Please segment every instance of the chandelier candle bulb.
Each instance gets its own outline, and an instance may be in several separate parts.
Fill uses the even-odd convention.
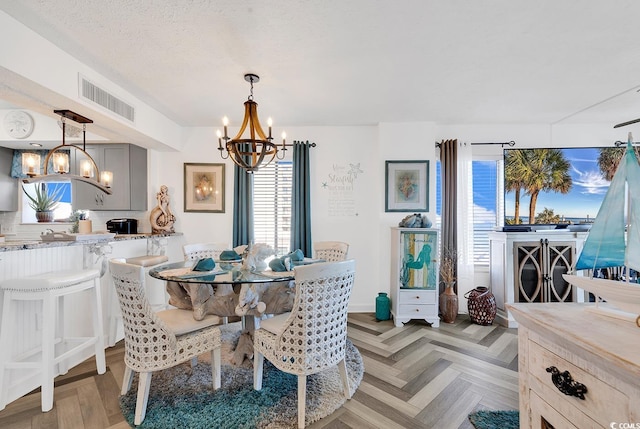
[[[92,177],[93,175],[93,171],[90,160],[83,160],[81,164],[81,173],[83,177],[88,178]]]
[[[286,134],[284,131],[282,134],[282,141],[283,147],[284,147],[286,140]]]
[[[30,177],[36,176],[39,172],[40,159],[40,155],[33,153],[24,153],[22,156],[22,169],[23,173]],[[36,171],[36,166],[38,166],[38,171]]]
[[[112,172],[108,171],[103,171],[101,175],[101,181],[104,186],[110,189],[113,178],[113,176]]]
[[[272,126],[273,122],[271,117],[269,117],[267,122],[268,124],[268,139],[271,140],[272,138]]]
[[[219,129],[218,131],[217,129],[216,134],[218,138],[219,148],[219,150],[221,150],[223,149],[221,141],[222,141],[222,135]]]
[[[225,116],[224,115],[223,120],[224,134],[225,140],[228,136],[228,133],[227,128],[229,121],[227,117]]]
[[[61,174],[68,173],[69,169],[69,164],[68,157],[66,154],[62,153],[55,153],[53,163],[54,161],[54,169],[56,172]]]

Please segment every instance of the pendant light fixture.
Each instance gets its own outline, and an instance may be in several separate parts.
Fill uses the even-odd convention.
[[[40,156],[33,153],[24,153],[22,160],[22,170],[28,177],[22,180],[25,183],[79,180],[98,188],[107,194],[112,194],[111,187],[113,176],[112,172],[108,171],[101,172],[93,159],[86,151],[86,123],[93,123],[92,120],[70,110],[54,110],[55,113],[61,116],[62,128],[62,144],[52,149],[47,155],[44,162],[44,174],[39,175]],[[65,140],[66,132],[66,118],[83,125],[83,148],[72,144],[67,145]],[[80,160],[78,174],[70,174],[69,154],[66,149],[73,149],[83,154],[85,159]],[[51,160],[54,172],[49,172],[49,164]]]
[[[235,164],[251,173],[258,170],[262,166],[267,165],[276,158],[283,159],[286,151],[286,134],[282,132],[282,144],[275,145],[272,140],[272,122],[270,117],[268,121],[268,135],[265,134],[260,124],[257,111],[257,104],[253,99],[253,84],[259,82],[259,76],[254,74],[245,74],[244,79],[251,84],[250,95],[244,104],[245,108],[244,118],[238,134],[232,139],[228,137],[227,129],[228,125],[228,117],[223,117],[224,136],[218,129],[217,133],[220,153],[223,159],[230,158]],[[246,131],[249,137],[242,138]]]

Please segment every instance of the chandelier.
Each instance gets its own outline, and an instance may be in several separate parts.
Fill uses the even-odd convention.
[[[228,117],[223,117],[224,136],[218,129],[217,134],[220,154],[223,159],[230,158],[235,164],[251,173],[258,170],[262,165],[267,165],[276,158],[283,159],[286,151],[286,133],[282,132],[282,144],[275,145],[272,140],[272,119],[268,118],[268,135],[265,135],[258,118],[257,103],[253,99],[253,84],[259,82],[259,76],[254,74],[245,74],[243,78],[251,84],[250,94],[244,104],[245,108],[244,118],[238,134],[232,139],[227,136]],[[243,138],[244,133],[248,131],[248,138]]]
[[[100,171],[94,160],[86,151],[86,123],[93,123],[92,120],[69,110],[54,110],[54,113],[61,116],[62,130],[62,144],[49,151],[44,162],[44,174],[40,175],[40,155],[26,152],[22,154],[22,172],[29,177],[23,179],[23,183],[48,182],[76,180],[85,182],[100,189],[107,194],[112,194],[111,187],[114,175],[109,171]],[[75,145],[67,145],[65,140],[66,132],[66,118],[83,125],[83,148]],[[79,161],[79,174],[69,174],[69,153],[66,149],[73,149],[83,154],[84,158]],[[53,167],[53,172],[49,171],[50,160]]]

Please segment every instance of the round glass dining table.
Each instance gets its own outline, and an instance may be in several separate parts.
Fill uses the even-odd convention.
[[[202,320],[209,314],[225,318],[235,316],[242,316],[243,332],[234,353],[233,363],[239,365],[245,357],[251,357],[253,352],[252,337],[253,330],[259,328],[259,321],[263,314],[280,314],[291,310],[295,294],[293,271],[280,272],[266,271],[251,271],[242,269],[242,262],[216,262],[214,270],[204,271],[194,271],[197,261],[190,260],[160,265],[150,270],[149,274],[155,278],[166,281],[166,288],[169,295],[169,304],[177,308],[193,310],[194,319]]]
[[[167,291],[170,297],[169,304],[179,308],[188,309],[193,309],[196,320],[201,320],[207,313],[225,317],[237,315],[242,316],[247,315],[261,301],[255,301],[264,296],[269,297],[274,294],[273,288],[280,290],[284,283],[287,287],[287,294],[291,293],[289,283],[294,277],[293,271],[275,272],[269,269],[264,271],[251,271],[243,269],[241,262],[217,262],[213,270],[203,271],[194,271],[197,261],[189,260],[160,265],[150,270],[149,274],[155,278],[167,281]],[[227,295],[234,295],[236,299],[232,309],[228,298]],[[271,308],[275,312],[280,313],[291,309]]]
[[[191,260],[183,261],[165,264],[161,265],[150,270],[149,274],[153,277],[163,280],[177,281],[187,283],[237,284],[246,283],[267,283],[293,279],[293,271],[275,272],[269,269],[264,271],[251,271],[242,269],[242,262],[216,262],[214,270],[202,271],[194,271],[197,261]]]

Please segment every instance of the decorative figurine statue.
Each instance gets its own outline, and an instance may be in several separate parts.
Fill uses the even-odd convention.
[[[242,269],[249,271],[262,271],[266,270],[268,265],[265,261],[266,258],[270,256],[275,255],[274,249],[270,246],[264,243],[258,243],[248,246],[248,253],[243,262]]]
[[[172,213],[170,207],[170,198],[168,193],[168,189],[166,185],[161,185],[160,192],[156,193],[158,205],[151,211],[150,218],[152,233],[156,234],[171,233],[175,232],[173,226],[176,220],[175,216]]]

